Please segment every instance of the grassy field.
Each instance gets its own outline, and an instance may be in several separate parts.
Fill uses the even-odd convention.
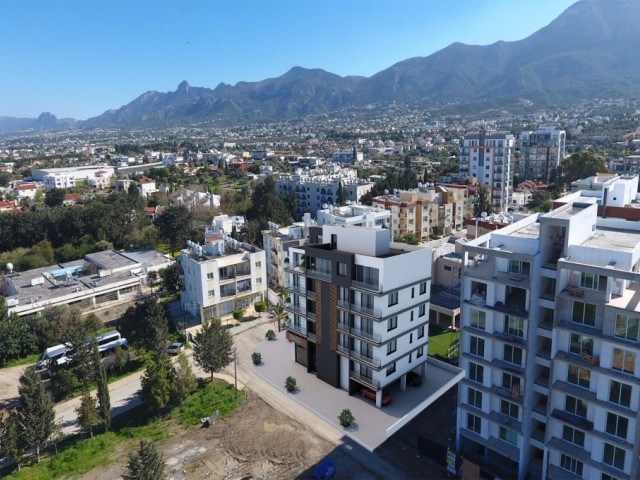
[[[95,435],[95,438],[72,438],[68,443],[59,445],[59,454],[45,457],[40,464],[22,468],[20,472],[16,471],[4,478],[14,480],[52,480],[62,478],[73,478],[89,471],[96,467],[109,464],[119,452],[133,451],[139,439],[150,439],[158,442],[167,439],[174,428],[186,429],[200,424],[200,418],[211,415],[215,410],[219,410],[222,418],[227,417],[245,400],[244,391],[238,391],[236,395],[232,386],[222,381],[215,381],[200,386],[196,392],[186,399],[183,403],[164,418],[151,420],[142,407],[135,408],[113,419],[111,431]]]
[[[24,365],[28,365],[35,364],[40,355],[36,353],[25,357],[16,359],[10,360],[4,363],[0,368],[7,368]]]
[[[453,342],[459,340],[460,336],[460,332],[455,330],[455,332],[447,330],[435,325],[429,325],[429,334],[428,353],[430,356],[434,356],[438,355],[442,357],[448,358],[448,351]],[[453,358],[457,357],[457,353],[452,357]]]

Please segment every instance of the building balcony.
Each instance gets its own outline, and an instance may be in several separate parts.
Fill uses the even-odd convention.
[[[285,303],[285,309],[290,312],[292,313],[299,314],[305,316],[307,315],[307,311],[305,307],[299,305],[295,305],[291,303]]]
[[[240,270],[237,270],[236,273],[236,277],[241,277],[250,276],[251,274],[251,269],[244,269]]]
[[[337,305],[338,307],[347,311],[352,312],[379,320],[383,318],[381,311],[360,305],[353,304],[350,302],[342,300],[338,300]]]
[[[288,285],[284,287],[287,292],[288,292],[305,295],[307,291],[305,287],[300,285]]]
[[[374,390],[380,390],[380,383],[378,380],[374,380],[372,377],[362,375],[352,370],[349,373],[350,379],[362,384]]]
[[[296,325],[292,322],[288,320],[285,324],[285,328],[290,331],[301,335],[305,337],[307,336],[307,328],[301,325]]]
[[[504,332],[496,331],[492,333],[494,337],[507,342],[514,343],[527,347],[527,340],[519,336]]]
[[[307,269],[306,272],[307,276],[320,279],[327,280],[331,280],[331,272],[329,271],[323,271],[319,270]]]
[[[342,322],[337,322],[337,329],[342,332],[368,341],[379,345],[382,341],[382,336],[369,332],[354,328]]]
[[[305,274],[306,272],[304,266],[298,265],[293,265],[293,266],[289,263],[285,262],[284,271],[286,272],[300,274]]]
[[[363,354],[354,350],[339,344],[338,343],[337,348],[338,353],[348,357],[353,360],[355,360],[373,367],[379,369],[381,365],[381,361],[365,354]]]
[[[365,282],[353,280],[351,283],[352,287],[357,289],[370,291],[373,292],[378,293],[382,291],[379,284],[377,283],[369,282]]]
[[[515,385],[510,389],[499,385],[495,385],[490,388],[496,394],[502,397],[508,399],[512,401],[523,402],[524,392],[519,385]]]

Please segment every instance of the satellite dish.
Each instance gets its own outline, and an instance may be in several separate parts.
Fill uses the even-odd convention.
[[[8,271],[8,273],[12,273],[13,271],[14,266],[11,262],[7,262],[6,264],[6,268]]]
[[[480,216],[483,220],[484,219],[486,218],[488,214],[487,213],[483,211],[484,212],[481,212]]]

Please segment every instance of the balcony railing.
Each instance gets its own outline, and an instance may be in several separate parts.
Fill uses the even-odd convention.
[[[380,344],[382,341],[382,336],[366,331],[351,327],[347,324],[342,322],[337,322],[337,329],[341,331],[363,339],[367,340],[376,344]]]
[[[351,285],[355,288],[367,290],[375,292],[380,292],[381,290],[379,283],[369,282],[367,282],[352,280]]]
[[[295,305],[291,303],[285,303],[285,309],[293,313],[301,314],[306,316],[307,312],[306,308],[302,306],[298,305]]]
[[[298,285],[287,285],[284,290],[291,292],[306,295],[306,289],[304,286]]]
[[[307,269],[306,272],[307,275],[313,277],[328,280],[332,279],[331,278],[331,272],[324,271],[320,270]]]
[[[294,332],[301,334],[303,336],[307,336],[307,328],[301,325],[296,325],[289,321],[285,323],[285,328],[286,328],[291,331]]]
[[[361,353],[349,348],[339,344],[338,343],[337,348],[338,352],[348,356],[352,359],[366,364],[374,367],[375,368],[380,368],[381,364],[381,361],[365,354]]]
[[[376,318],[377,319],[381,319],[382,315],[381,311],[375,309],[360,305],[353,304],[350,302],[343,300],[338,300],[337,305],[341,308],[349,310],[357,313]]]
[[[350,378],[354,380],[375,390],[380,390],[380,382],[376,380],[372,379],[372,377],[362,375],[352,370],[350,372]]]

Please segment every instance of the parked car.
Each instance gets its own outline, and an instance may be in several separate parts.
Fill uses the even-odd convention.
[[[179,342],[174,342],[168,346],[167,349],[167,353],[176,355],[180,352],[184,351],[185,347],[183,343]]]
[[[418,373],[411,371],[407,373],[407,383],[412,386],[416,387],[421,385],[422,383],[422,377]]]
[[[362,396],[370,399],[376,402],[376,392],[366,387],[362,387],[360,391]],[[386,405],[390,403],[392,398],[388,391],[384,390],[382,392],[382,405]]]

